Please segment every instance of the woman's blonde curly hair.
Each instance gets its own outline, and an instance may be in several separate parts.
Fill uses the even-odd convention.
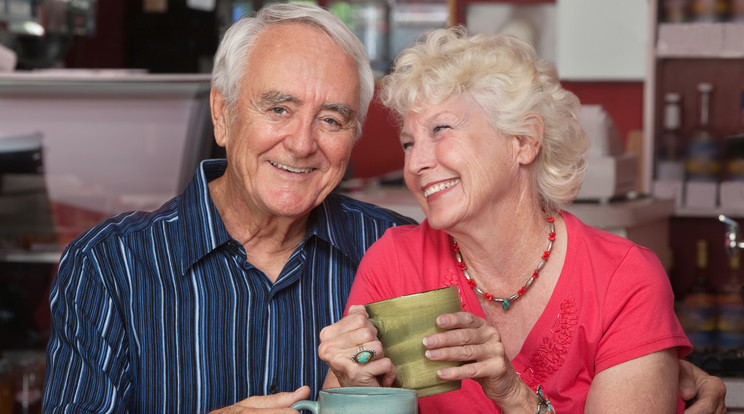
[[[419,112],[427,105],[440,103],[450,98],[467,93],[488,113],[492,126],[506,136],[527,136],[535,133],[529,126],[529,117],[536,115],[543,119],[545,135],[540,139],[541,147],[536,166],[536,178],[539,195],[548,211],[560,211],[575,198],[580,188],[587,165],[588,140],[577,119],[580,103],[575,95],[561,87],[555,66],[551,63],[538,58],[534,49],[529,43],[513,36],[478,34],[470,37],[462,26],[449,29],[439,29],[423,35],[414,46],[401,52],[395,62],[392,72],[382,80],[381,101],[401,119],[407,111]]]

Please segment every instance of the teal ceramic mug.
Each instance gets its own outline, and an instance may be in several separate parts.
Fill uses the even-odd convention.
[[[423,338],[431,333],[443,332],[436,324],[436,318],[441,314],[458,312],[462,310],[458,286],[442,288],[398,297],[367,304],[365,307],[369,315],[369,319],[378,331],[377,337],[383,345],[384,355],[389,358],[396,367],[397,375],[395,387],[417,390],[419,398],[459,389],[462,381],[447,381],[438,377],[436,373],[439,369],[462,365],[462,362],[440,361],[432,361],[425,357],[426,349],[423,344]]]
[[[340,387],[321,390],[317,401],[303,400],[294,404],[290,407],[299,410],[309,410],[314,414],[417,414],[417,396],[416,391],[402,388],[369,387]]]

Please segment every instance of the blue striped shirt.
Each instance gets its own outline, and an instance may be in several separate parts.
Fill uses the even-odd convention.
[[[225,173],[225,160],[205,160],[184,192],[153,212],[131,212],[112,217],[74,240],[65,250],[50,295],[52,330],[47,353],[47,373],[44,397],[44,412],[91,412],[198,413],[224,407],[248,397],[292,390],[308,384],[316,396],[328,368],[317,356],[320,330],[341,318],[356,269],[365,250],[391,226],[414,222],[396,213],[334,193],[311,212],[306,238],[291,256],[274,284],[258,269],[247,262],[244,247],[230,237],[210,197],[207,182]]]

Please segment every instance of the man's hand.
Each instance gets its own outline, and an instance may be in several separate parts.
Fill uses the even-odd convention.
[[[248,414],[252,413],[269,414],[295,414],[299,411],[289,408],[294,403],[301,400],[308,399],[310,392],[309,386],[304,386],[293,392],[286,392],[265,396],[254,396],[238,402],[234,405],[210,412],[213,414],[235,414],[239,413]]]
[[[692,404],[683,412],[686,414],[726,414],[725,400],[726,390],[723,381],[719,378],[708,374],[693,364],[684,360],[680,360],[680,375],[679,384],[681,397],[685,401],[692,401]]]

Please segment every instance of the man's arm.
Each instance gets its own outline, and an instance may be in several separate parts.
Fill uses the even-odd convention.
[[[585,413],[674,413],[678,400],[677,391],[678,385],[677,351],[674,347],[666,350],[656,352],[624,362],[601,371],[594,377],[588,394]]]
[[[100,276],[95,270],[95,266],[71,244],[63,256],[50,293],[51,323],[51,335],[47,350],[47,360],[43,407],[44,413],[67,412],[127,412],[127,401],[131,393],[129,366],[127,355],[129,351],[125,338],[125,323],[121,320],[119,310]]]

